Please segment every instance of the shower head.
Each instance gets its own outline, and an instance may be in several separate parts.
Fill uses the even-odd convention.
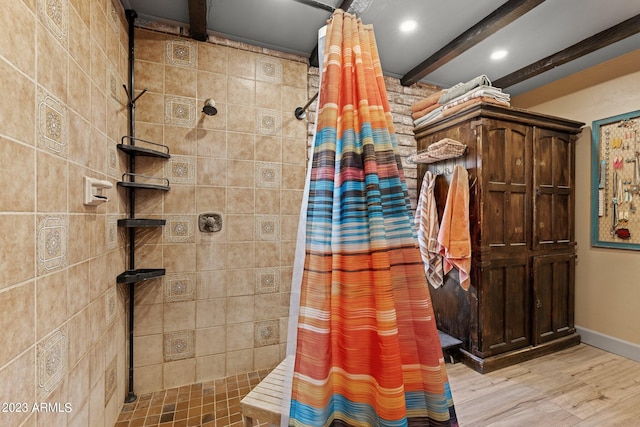
[[[207,115],[209,116],[213,116],[217,114],[217,110],[215,107],[215,103],[213,99],[207,99],[205,102],[202,112]]]

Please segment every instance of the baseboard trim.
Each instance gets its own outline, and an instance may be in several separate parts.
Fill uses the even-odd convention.
[[[581,336],[583,344],[587,344],[601,349],[621,356],[635,361],[640,362],[640,345],[609,336],[595,331],[580,327],[581,326],[575,326],[577,333]]]

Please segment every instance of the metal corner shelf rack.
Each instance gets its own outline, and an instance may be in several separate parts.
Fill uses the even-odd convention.
[[[127,19],[129,35],[128,84],[123,86],[128,98],[128,135],[122,137],[121,142],[116,147],[128,156],[128,172],[122,175],[122,180],[117,183],[118,186],[127,189],[129,205],[129,217],[118,220],[117,225],[126,229],[128,234],[128,265],[126,270],[117,276],[116,281],[120,284],[125,284],[129,286],[129,318],[128,322],[129,342],[129,374],[128,393],[124,401],[128,403],[135,401],[137,397],[134,392],[134,355],[133,346],[134,314],[134,299],[136,283],[142,281],[164,276],[167,271],[163,268],[137,268],[135,257],[136,229],[144,227],[163,227],[166,223],[166,219],[136,218],[136,191],[140,190],[151,191],[169,191],[170,187],[167,179],[136,174],[136,157],[151,157],[161,159],[170,159],[169,147],[135,137],[135,106],[137,99],[145,93],[147,89],[143,90],[134,98],[134,25],[137,14],[134,10],[125,10]]]

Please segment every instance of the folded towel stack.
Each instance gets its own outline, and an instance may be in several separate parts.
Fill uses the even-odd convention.
[[[452,114],[473,104],[482,102],[491,103],[508,106],[510,105],[510,96],[498,88],[492,86],[490,81],[486,75],[480,75],[469,81],[464,83],[459,83],[448,89],[437,92],[422,100],[418,101],[412,105],[412,117],[416,127],[432,121]]]

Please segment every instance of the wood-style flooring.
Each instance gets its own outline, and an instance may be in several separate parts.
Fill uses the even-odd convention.
[[[483,375],[460,363],[446,365],[460,427],[640,427],[640,363],[583,344],[568,349]],[[243,426],[239,402],[269,371],[244,374],[202,384],[197,384],[140,396],[137,402],[125,405],[115,427],[159,426],[174,427],[204,426],[212,427]],[[253,425],[263,425],[257,421]]]
[[[486,374],[480,374],[462,364],[447,365],[450,384],[457,415],[461,427],[536,427],[578,427],[640,426],[640,363],[583,344],[568,349]]]

